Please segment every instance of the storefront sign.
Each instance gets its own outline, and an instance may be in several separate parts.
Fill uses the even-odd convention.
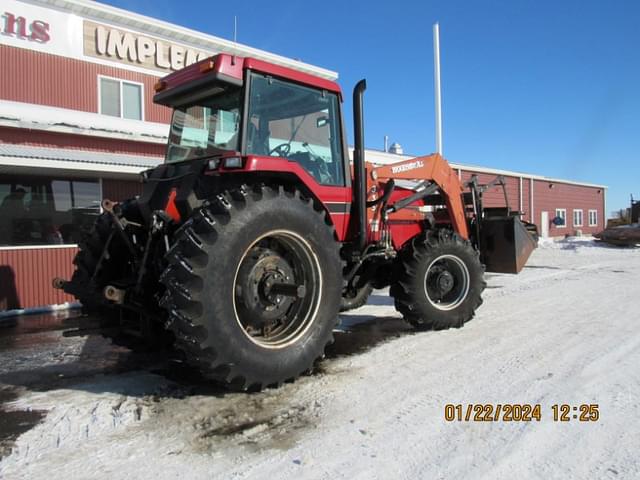
[[[58,2],[51,0],[0,0],[0,48],[9,47],[29,50],[97,64],[113,66],[146,74],[164,75],[229,48],[229,42],[223,41],[217,43],[214,37],[195,34],[186,42],[184,34],[170,26],[160,28],[150,19],[148,25],[135,22],[139,29],[129,24],[128,11],[111,12],[109,7],[96,2],[83,2],[82,13],[74,7],[80,5],[73,2]],[[236,45],[235,49],[239,53],[273,61],[298,68],[302,65],[273,55]],[[335,78],[333,72],[323,71],[319,75]],[[307,66],[301,70],[318,73],[313,67]]]
[[[105,23],[98,23],[81,16],[56,9],[15,0],[0,0],[0,45],[21,48],[103,64],[116,64],[121,68],[143,71],[154,71],[161,75],[175,71],[213,54],[182,44],[171,42],[158,37],[148,36],[141,32],[134,32]]]
[[[81,58],[82,17],[61,11],[53,7],[49,8],[14,0],[0,0],[0,45],[35,51],[72,58]]]
[[[83,32],[84,55],[104,59],[120,63],[167,72],[178,70],[207,57],[211,54],[154,38],[84,20]]]
[[[31,41],[39,43],[46,43],[50,41],[50,36],[49,32],[50,24],[41,20],[33,20],[7,11],[2,14],[0,18],[0,32],[4,35],[23,40]]]

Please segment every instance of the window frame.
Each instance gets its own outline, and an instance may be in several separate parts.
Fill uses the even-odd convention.
[[[583,209],[573,209],[573,226],[576,227],[583,227],[584,225],[584,213]],[[576,223],[576,215],[579,211],[580,213],[580,223]]]
[[[588,212],[589,217],[588,220],[588,226],[591,227],[597,227],[598,225],[598,210],[596,209],[589,209]],[[592,213],[593,214],[594,222],[591,221],[592,217]]]
[[[145,121],[145,96],[144,83],[98,74],[97,79],[98,101],[98,114],[109,116],[113,118],[118,118],[126,120]],[[102,80],[104,79],[118,82],[119,86],[120,115],[118,117],[102,113]],[[140,105],[141,119],[135,119],[124,117],[123,83],[125,83],[141,87],[140,88]]]
[[[567,210],[566,208],[556,208],[555,211],[555,217],[562,217],[564,221],[563,225],[553,225],[557,228],[566,228],[567,226],[567,220],[566,216]],[[561,214],[558,212],[563,212],[563,215],[559,215]]]

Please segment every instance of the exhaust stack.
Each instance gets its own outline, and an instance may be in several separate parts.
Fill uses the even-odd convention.
[[[358,234],[357,249],[359,253],[363,252],[367,241],[366,226],[366,175],[364,153],[363,100],[363,96],[366,89],[366,80],[362,79],[355,85],[353,93],[354,140],[354,151],[353,155],[354,167],[354,201],[356,209],[356,214]]]

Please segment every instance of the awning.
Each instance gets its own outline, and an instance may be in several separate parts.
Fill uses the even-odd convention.
[[[155,167],[163,162],[163,157],[109,153],[96,151],[39,147],[14,144],[0,144],[0,173],[38,173],[33,170],[46,168],[57,170],[92,173],[110,173],[122,175],[135,175],[144,170]]]
[[[4,100],[0,100],[0,126],[15,128],[81,135],[96,137],[109,138],[159,144],[166,144],[169,132],[169,125],[167,124],[127,119],[94,113],[49,106]]]

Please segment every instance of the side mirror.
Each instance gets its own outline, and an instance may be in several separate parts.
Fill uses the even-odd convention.
[[[316,124],[317,128],[321,128],[329,124],[329,118],[326,116],[321,116],[316,119]]]

